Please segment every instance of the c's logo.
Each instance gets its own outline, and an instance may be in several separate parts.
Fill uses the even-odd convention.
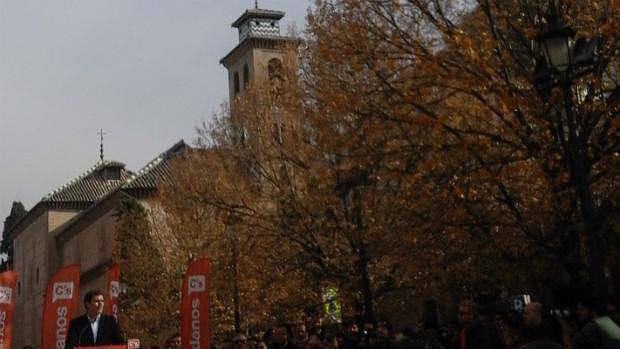
[[[120,283],[117,281],[111,281],[110,284],[110,299],[118,298],[120,294]]]
[[[53,284],[52,303],[58,300],[69,300],[73,298],[74,284],[73,282],[59,282]]]
[[[9,287],[0,287],[0,304],[10,304],[11,302],[12,293],[12,289]]]
[[[205,275],[193,275],[188,277],[188,294],[191,294],[195,292],[204,292],[206,289],[206,280]]]

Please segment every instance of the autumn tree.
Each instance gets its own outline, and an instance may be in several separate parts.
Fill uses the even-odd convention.
[[[593,268],[591,239],[594,233],[603,241],[614,242],[618,231],[618,95],[618,58],[617,7],[615,1],[562,2],[561,15],[584,36],[600,37],[599,59],[591,71],[573,78],[570,109],[560,88],[541,93],[533,74],[541,56],[534,37],[545,24],[547,5],[532,1],[318,1],[309,15],[306,42],[291,56],[276,80],[252,82],[213,123],[200,129],[200,148],[175,163],[173,179],[162,187],[157,205],[161,208],[160,226],[168,227],[175,237],[169,263],[178,267],[199,255],[212,257],[213,315],[221,333],[296,314],[305,304],[319,310],[322,287],[337,286],[346,314],[374,317],[378,311],[410,317],[420,298],[433,294],[448,299],[464,294],[542,292],[544,288],[561,289],[596,279],[603,265]],[[579,142],[568,136],[567,121],[577,115]],[[609,265],[615,253],[613,242],[600,250],[603,264]],[[580,153],[582,168],[575,167],[576,153]]]
[[[157,230],[152,226],[149,216],[143,206],[134,198],[122,192],[118,200],[118,216],[116,224],[115,247],[114,260],[123,266],[121,274],[121,283],[124,287],[120,296],[119,321],[128,338],[140,338],[143,343],[159,344],[164,342],[170,334],[179,331],[179,321],[178,312],[180,305],[180,294],[179,290],[182,274],[168,263],[162,248],[164,246],[154,234]]]
[[[444,281],[464,285],[482,281],[479,286],[495,281],[506,281],[506,270],[488,270],[497,266],[526,271],[532,265],[535,273],[523,273],[536,281],[553,274],[580,281],[595,280],[601,290],[602,265],[590,270],[583,268],[583,256],[597,254],[598,249],[581,243],[594,235],[607,240],[613,235],[605,221],[615,190],[609,186],[617,180],[618,123],[617,118],[618,90],[617,80],[618,49],[617,8],[614,0],[586,3],[567,1],[560,7],[561,15],[583,35],[601,37],[600,56],[592,73],[575,77],[571,97],[578,120],[579,144],[568,146],[566,99],[556,91],[542,98],[532,82],[535,65],[540,55],[534,39],[537,32],[543,27],[546,4],[526,1],[502,2],[488,1],[466,2],[438,1],[319,1],[309,21],[314,46],[308,58],[310,75],[308,89],[323,115],[341,115],[398,126],[403,129],[401,139],[412,139],[423,147],[431,147],[422,166],[415,168],[428,183],[429,194],[440,200],[442,207],[422,205],[429,200],[418,201],[412,211],[435,223],[419,237],[424,251],[436,251],[438,258],[453,268]],[[421,154],[418,147],[397,149],[403,159]],[[573,158],[576,153],[585,154],[582,168],[578,170]],[[426,130],[422,137],[410,138],[411,130]],[[580,177],[589,191],[585,197],[577,183]]]

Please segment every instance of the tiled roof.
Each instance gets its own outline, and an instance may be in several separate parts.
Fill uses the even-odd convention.
[[[284,17],[285,13],[281,11],[277,11],[264,9],[248,9],[234,22],[230,26],[236,28],[241,25],[241,23],[249,18],[266,18],[278,20]]]
[[[139,171],[131,176],[122,187],[124,189],[155,189],[160,182],[171,178],[170,160],[176,155],[182,152],[187,146],[182,139],[167,150],[151,161]]]
[[[93,202],[101,198],[109,192],[117,188],[129,178],[132,173],[124,169],[124,164],[120,162],[107,160],[100,160],[83,174],[66,184],[43,197],[41,201],[51,203],[60,203]]]

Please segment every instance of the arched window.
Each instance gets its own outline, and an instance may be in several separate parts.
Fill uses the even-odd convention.
[[[247,64],[245,64],[243,70],[243,88],[246,89],[247,89],[249,82],[249,69]]]
[[[282,64],[280,60],[276,58],[273,58],[269,60],[268,65],[268,76],[270,80],[270,81],[277,80],[281,80],[282,78]]]
[[[240,91],[240,87],[239,74],[236,72],[235,72],[233,81],[234,87],[234,95],[236,96],[238,95]]]

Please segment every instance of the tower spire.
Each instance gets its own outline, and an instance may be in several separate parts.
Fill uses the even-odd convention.
[[[100,129],[98,133],[100,137],[100,160],[103,161],[104,157],[103,137],[103,136],[107,134],[101,129]]]

